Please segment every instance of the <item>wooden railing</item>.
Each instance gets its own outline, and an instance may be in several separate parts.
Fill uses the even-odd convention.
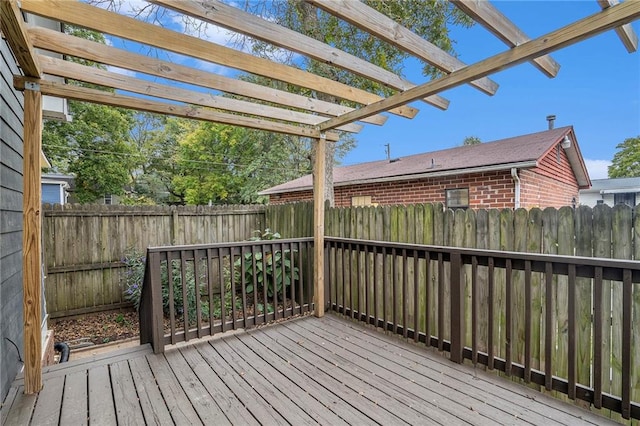
[[[450,360],[460,363],[465,359],[540,386],[621,414],[625,418],[640,418],[640,262],[592,258],[556,256],[381,242],[325,237],[325,287],[329,309],[450,353]]]
[[[313,242],[311,238],[255,241],[205,245],[155,247],[147,249],[146,268],[140,307],[140,344],[151,343],[155,353],[163,352],[165,345],[202,337],[233,329],[253,327],[270,321],[301,314],[313,310],[312,268]]]

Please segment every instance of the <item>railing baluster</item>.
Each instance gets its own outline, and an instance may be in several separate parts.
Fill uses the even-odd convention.
[[[379,278],[378,273],[378,264],[377,259],[378,255],[375,247],[372,247],[373,274],[373,305],[375,324],[374,322],[375,327],[378,327],[379,316],[378,297],[378,282]]]
[[[351,243],[348,243],[348,275],[349,297],[349,301],[350,315],[352,319],[355,318],[355,309],[356,307],[354,301],[353,287],[354,283],[352,282],[353,276],[353,270],[352,266],[353,258],[353,247]]]
[[[438,297],[436,303],[438,311],[438,350],[442,352],[444,349],[444,336],[443,334],[445,318],[444,315],[444,266],[443,256],[442,252],[438,252]]]
[[[268,320],[268,285],[267,266],[266,259],[267,255],[266,244],[262,244],[261,247],[262,256],[261,256],[263,276],[262,286],[263,298],[263,323],[266,323]]]
[[[252,266],[251,265],[252,270],[253,300],[253,325],[256,326],[258,317],[258,291],[257,268],[257,263],[255,245],[251,245],[250,249],[250,253]]]
[[[171,339],[171,344],[176,344],[176,311],[175,302],[173,268],[173,252],[169,251],[167,255],[167,275],[168,279],[167,283],[168,289],[168,293],[169,313],[170,317]]]
[[[193,261],[194,275],[194,294],[196,311],[197,337],[200,338],[202,337],[202,319],[201,296],[200,292],[201,282],[199,267],[199,260],[198,251],[194,249],[193,253],[194,257]]]
[[[414,306],[413,310],[414,314],[414,341],[417,343],[419,339],[419,319],[420,315],[419,304],[420,299],[419,296],[419,259],[418,250],[413,249],[413,253],[414,275]]]
[[[552,369],[553,339],[553,264],[550,262],[546,262],[545,265],[545,389],[551,392],[553,383]]]
[[[576,395],[576,315],[575,309],[576,303],[576,268],[574,264],[570,264],[568,267],[568,352],[568,397],[573,400],[575,399]]]
[[[363,312],[362,305],[361,289],[362,287],[361,272],[362,274],[361,261],[361,256],[360,245],[356,244],[355,248],[356,252],[356,286],[357,290],[358,320],[361,320]]]
[[[407,298],[408,288],[408,262],[407,253],[406,249],[402,249],[402,262],[403,266],[402,279],[402,296],[401,300],[402,306],[402,319],[403,337],[407,339],[408,333],[408,307],[407,303],[408,297]]]
[[[182,311],[183,318],[185,341],[188,341],[189,322],[188,303],[189,302],[188,295],[187,270],[186,261],[186,254],[185,250],[180,250],[180,274],[182,290],[183,301],[182,305],[183,313]]]
[[[235,259],[233,249],[231,249],[229,255],[230,272],[230,292],[231,314],[232,328],[234,331],[237,327],[236,322],[237,318],[236,295],[236,290],[235,263]]]
[[[451,361],[458,363],[462,363],[464,359],[463,351],[464,349],[464,323],[465,319],[464,312],[464,283],[461,278],[462,274],[462,267],[461,254],[457,252],[452,252],[450,260],[450,331],[451,335],[450,340],[451,341],[450,354]]]
[[[214,307],[213,303],[214,293],[213,265],[213,252],[211,248],[206,249],[206,272],[208,288],[207,292],[209,315],[209,326],[210,334],[213,335],[214,333]]]
[[[512,311],[512,259],[506,259],[506,269],[505,292],[505,373],[510,376],[512,374],[511,370],[512,364],[512,343],[513,335],[512,333],[513,329],[512,322],[513,318]]]
[[[278,286],[276,270],[276,247],[274,243],[272,243],[271,246],[272,275],[273,293],[272,298],[273,302],[274,320],[278,319],[278,293],[277,288]]]
[[[488,366],[489,370],[493,370],[495,368],[494,349],[494,339],[493,326],[495,321],[494,304],[495,294],[494,296],[495,286],[494,278],[495,280],[494,262],[495,262],[493,257],[488,257],[488,277],[487,281],[488,289],[488,307],[487,305],[488,313],[487,312],[488,318],[487,324],[488,328],[487,332]]]
[[[288,317],[287,301],[286,268],[285,264],[286,260],[287,243],[281,243],[280,248],[281,246],[281,264],[282,272],[281,270],[282,282],[282,304],[283,308],[282,312],[283,318]]]
[[[294,244],[291,244],[290,247],[289,262],[290,260],[289,276],[291,292],[291,314],[296,316],[296,310],[298,310],[297,314],[302,312],[298,309],[298,305],[296,299],[296,287],[297,283],[295,280],[295,272],[296,264],[295,257],[296,259],[295,253],[298,252],[299,254],[299,249],[296,249]]]
[[[242,323],[244,327],[248,327],[247,316],[247,308],[246,304],[247,300],[246,285],[247,287],[246,278],[246,274],[244,273],[246,265],[245,253],[244,252],[246,248],[242,247],[240,253],[240,280],[242,300]]]
[[[478,309],[479,289],[477,276],[478,274],[478,261],[477,256],[472,256],[471,275],[472,273],[471,282],[471,289],[472,293],[471,304],[472,315],[471,322],[472,352],[472,363],[476,366],[478,358]]]
[[[632,320],[633,292],[632,271],[628,269],[623,269],[623,290],[622,333],[622,407],[622,417],[629,420],[631,413],[631,364]]]
[[[432,297],[431,292],[431,252],[425,250],[425,287],[424,291],[425,295],[424,303],[425,311],[425,327],[424,327],[426,339],[426,345],[431,347],[431,333],[430,310],[430,306]]]
[[[386,247],[383,247],[382,252],[383,275],[382,280],[382,293],[383,315],[383,329],[387,332],[387,323],[388,313],[387,304],[388,296],[387,298],[389,268],[387,258],[387,251]]]
[[[602,345],[603,335],[602,331],[603,323],[603,308],[602,304],[603,300],[603,271],[602,267],[596,267],[594,272],[593,295],[594,311],[593,334],[593,381],[594,397],[593,401],[594,407],[600,409],[602,406]]]
[[[341,273],[342,281],[341,279],[342,285],[342,314],[347,316],[347,291],[346,268],[346,252],[345,243],[342,243],[340,249],[341,256],[342,274]]]
[[[398,323],[397,318],[397,295],[398,285],[397,281],[398,267],[398,260],[396,250],[395,248],[392,248],[392,328],[393,334],[397,334],[397,327]]]
[[[529,383],[531,380],[531,360],[532,356],[531,352],[532,344],[532,317],[531,319],[532,311],[532,299],[531,276],[531,261],[527,260],[525,262],[525,323],[524,325],[525,329],[524,362],[525,366],[524,379],[525,383]]]
[[[224,279],[225,276],[224,271],[224,253],[222,249],[217,250],[219,260],[218,264],[219,276],[221,280],[220,291],[220,308],[221,324],[222,330],[224,333],[227,329],[227,325],[226,294],[226,283]]]
[[[366,323],[370,325],[370,306],[369,306],[371,298],[370,297],[370,290],[371,280],[369,272],[370,271],[371,263],[369,250],[369,246],[367,243],[364,247],[365,278],[364,282],[365,288],[365,313]]]

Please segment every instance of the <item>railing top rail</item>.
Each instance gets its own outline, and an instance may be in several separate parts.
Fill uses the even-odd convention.
[[[155,253],[188,250],[197,250],[221,248],[234,247],[259,246],[275,244],[276,245],[282,244],[297,243],[313,242],[313,237],[307,237],[305,238],[296,238],[269,240],[247,241],[236,242],[216,243],[206,244],[184,245],[164,246],[150,247],[146,250],[150,253]]]
[[[367,240],[325,236],[325,243],[334,242],[356,244],[363,246],[378,247],[412,250],[416,250],[446,253],[458,253],[464,256],[490,257],[499,259],[526,260],[536,262],[541,262],[570,264],[578,266],[584,265],[592,267],[596,266],[608,268],[616,268],[640,271],[640,261],[633,260],[574,256],[530,253],[524,252],[502,251],[482,249],[474,249],[458,247],[416,244],[383,241]]]

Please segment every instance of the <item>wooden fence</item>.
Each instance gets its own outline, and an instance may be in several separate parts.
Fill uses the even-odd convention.
[[[264,229],[264,206],[216,206],[180,207],[158,206],[61,205],[44,205],[43,242],[47,311],[52,318],[116,308],[131,305],[123,296],[123,259],[126,252],[132,249],[144,254],[148,247],[156,246],[213,243],[240,241],[248,239],[254,230]]]

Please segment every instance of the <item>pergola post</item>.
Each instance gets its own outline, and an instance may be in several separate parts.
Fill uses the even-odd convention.
[[[324,213],[325,171],[326,163],[325,157],[326,151],[326,136],[322,134],[316,141],[313,188],[314,200],[314,296],[315,316],[320,317],[324,316],[325,303],[324,296],[325,294],[324,283]]]
[[[41,289],[42,271],[41,248],[41,174],[40,161],[42,129],[42,100],[41,93],[37,90],[24,90],[24,140],[23,163],[23,310],[24,336],[24,393],[30,394],[39,392],[42,388],[41,363],[42,358],[41,313]]]

